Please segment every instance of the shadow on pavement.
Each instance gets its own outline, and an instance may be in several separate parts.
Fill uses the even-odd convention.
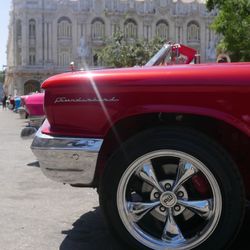
[[[34,162],[28,163],[27,166],[36,167],[40,167],[40,166],[38,161],[36,161]]]
[[[129,247],[122,246],[120,242],[117,242],[115,238],[110,234],[105,224],[99,206],[93,211],[91,211],[81,216],[73,225],[73,229],[64,231],[61,233],[67,235],[63,241],[59,249],[62,250],[127,250]],[[244,221],[243,226],[238,237],[235,242],[231,247],[230,250],[244,250],[249,249],[245,247],[250,243],[248,238],[249,232],[248,225],[250,225],[250,209],[247,209],[246,217]]]
[[[82,249],[89,250],[125,250],[129,249],[125,247],[118,242],[116,240],[109,232],[105,224],[100,208],[96,207],[94,211],[91,211],[81,216],[73,225],[73,229],[64,231],[61,233],[67,235],[61,245],[59,249],[62,250],[84,250]]]

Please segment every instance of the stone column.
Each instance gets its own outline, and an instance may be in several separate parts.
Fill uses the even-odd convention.
[[[72,46],[71,44],[72,52],[72,56],[71,60],[76,61],[77,55],[77,48],[79,43],[78,34],[78,29],[77,29],[78,27],[77,20],[72,18],[73,19],[72,24]]]
[[[58,44],[57,37],[57,20],[56,17],[52,24],[52,57],[53,63],[56,67],[57,63],[57,42]]]
[[[18,44],[17,39],[17,33],[16,29],[17,23],[17,19],[15,17],[15,13],[13,9],[12,15],[11,13],[13,21],[12,26],[9,26],[9,30],[11,30],[8,32],[12,34],[13,48],[13,52],[11,51],[6,52],[8,53],[13,53],[13,66],[16,66],[17,64],[17,48]]]
[[[210,44],[211,38],[211,33],[209,29],[209,24],[206,24],[205,27],[206,27],[205,30],[205,38],[206,44],[205,42],[205,47],[204,54],[205,52],[204,56],[206,61],[209,59],[208,56],[208,49]]]
[[[183,30],[184,30],[183,27],[183,20],[176,20],[175,31],[175,41],[173,42],[178,43],[184,43]]]
[[[48,60],[48,42],[47,31],[47,27],[48,23],[46,22],[44,22],[44,63],[46,64]]]
[[[200,52],[201,62],[205,62],[206,44],[207,40],[206,42],[206,30],[205,23],[201,22],[199,22],[200,28]]]
[[[81,37],[81,23],[79,22],[77,22],[77,41],[79,41]]]
[[[25,16],[22,20],[22,65],[24,66],[28,64],[28,59],[27,61],[28,57],[29,44],[28,35],[28,28],[27,19]]]
[[[143,39],[143,22],[142,22],[138,19],[136,19],[137,27],[137,34],[139,39]]]
[[[36,43],[37,53],[37,62],[40,64],[44,63],[42,62],[43,58],[43,48],[42,43],[43,39],[42,32],[42,20],[39,16],[39,19],[37,19],[36,36],[36,41],[37,45]]]
[[[50,21],[48,24],[48,33],[49,37],[48,42],[49,52],[48,61],[51,62],[52,58],[52,24]]]
[[[187,44],[187,24],[186,20],[183,20],[183,27],[182,25],[183,29],[183,33],[182,31],[183,35],[182,40],[181,42],[185,44]]]
[[[105,32],[104,36],[107,37],[111,37],[112,36],[111,21],[110,19],[104,18],[105,26]]]

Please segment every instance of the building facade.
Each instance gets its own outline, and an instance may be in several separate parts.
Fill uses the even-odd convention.
[[[201,56],[201,62],[216,61],[215,47],[217,42],[216,35],[209,28],[216,13],[207,11],[204,0],[13,0],[10,13],[9,34],[7,49],[7,64],[5,88],[10,95],[21,95],[40,90],[40,83],[50,76],[62,72],[69,71],[69,64],[73,61],[77,69],[87,64],[90,68],[98,65],[97,51],[105,45],[106,38],[111,37],[118,29],[123,31],[127,39],[141,38],[149,41],[157,36],[178,43],[183,43],[197,49]]]

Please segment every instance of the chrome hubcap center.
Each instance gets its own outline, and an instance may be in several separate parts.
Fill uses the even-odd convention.
[[[177,202],[177,198],[175,194],[173,192],[167,191],[168,192],[164,192],[161,196],[160,199],[161,205],[162,205],[167,208],[170,208],[175,206]]]

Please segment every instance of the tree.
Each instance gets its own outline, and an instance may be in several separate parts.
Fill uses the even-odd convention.
[[[250,61],[250,0],[207,0],[207,8],[210,10],[214,9],[218,9],[218,14],[213,23],[212,28],[218,33],[222,35],[222,38],[218,46],[218,50],[224,50],[229,52],[231,57],[232,61]]]
[[[0,72],[0,82],[4,83],[5,77],[5,70],[1,71]]]
[[[131,67],[137,65],[144,65],[162,46],[164,42],[162,39],[157,38],[152,41],[148,42],[136,39],[132,41],[127,40],[122,32],[117,32],[115,35],[106,41],[106,46],[98,52],[98,58],[105,66],[116,67]]]

